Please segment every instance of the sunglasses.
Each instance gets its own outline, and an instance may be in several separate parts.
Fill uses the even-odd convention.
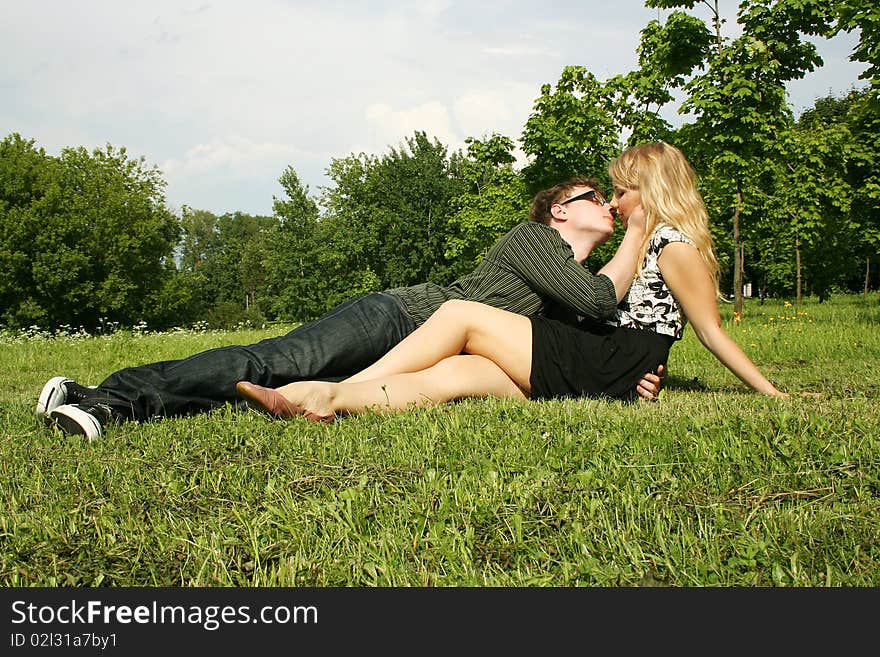
[[[596,190],[590,190],[561,202],[560,205],[568,204],[580,200],[588,200],[600,206],[606,204],[607,200],[602,193]]]

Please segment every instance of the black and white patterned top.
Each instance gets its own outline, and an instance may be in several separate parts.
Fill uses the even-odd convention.
[[[687,320],[678,302],[674,299],[661,274],[658,265],[658,259],[663,247],[672,242],[683,242],[694,246],[693,241],[675,228],[662,224],[656,227],[650,238],[642,271],[632,284],[626,297],[619,304],[617,310],[616,323],[622,327],[654,331],[658,333],[671,336],[676,340],[681,340]]]

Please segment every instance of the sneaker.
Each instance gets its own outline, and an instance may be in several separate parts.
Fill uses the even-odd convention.
[[[62,404],[49,413],[49,418],[66,433],[86,436],[90,442],[102,435],[105,427],[115,420],[115,415],[110,406],[95,400],[91,400],[78,404]]]
[[[46,420],[51,412],[58,407],[65,404],[75,404],[79,403],[88,397],[96,386],[85,387],[68,378],[61,376],[57,376],[49,380],[44,386],[39,396],[36,408],[37,417]]]

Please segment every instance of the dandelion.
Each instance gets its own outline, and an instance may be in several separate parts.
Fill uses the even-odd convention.
[[[734,312],[734,316],[733,318],[735,323],[737,323],[737,324],[741,322],[743,317],[741,312]]]
[[[787,301],[783,303],[785,308],[789,308],[793,306],[792,305],[790,302]]]

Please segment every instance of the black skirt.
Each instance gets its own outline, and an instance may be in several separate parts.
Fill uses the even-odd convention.
[[[532,334],[531,400],[572,397],[608,397],[616,399],[631,400],[637,398],[636,386],[645,373],[656,371],[660,364],[665,365],[674,338],[651,331],[617,327],[586,321],[576,326],[543,317],[532,316]]]

